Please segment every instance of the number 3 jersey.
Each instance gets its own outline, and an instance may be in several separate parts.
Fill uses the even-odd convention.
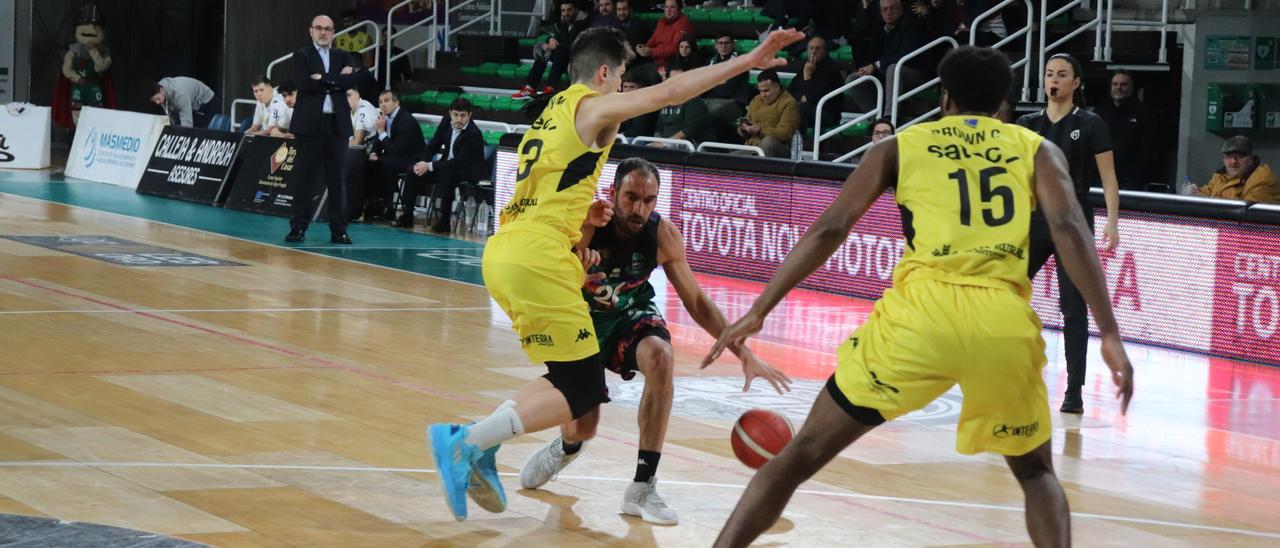
[[[1029,300],[1031,287],[1026,273],[1031,213],[1035,209],[1034,176],[1035,157],[1043,138],[1030,130],[987,117],[958,115],[910,127],[896,134],[899,159],[896,200],[899,205],[907,248],[894,273],[894,284],[921,277],[970,285],[1008,288]]]
[[[588,248],[600,253],[600,263],[591,269],[591,273],[603,272],[606,276],[603,280],[589,282],[583,289],[584,297],[590,305],[593,317],[600,315],[642,308],[654,299],[655,291],[648,279],[658,264],[659,230],[662,217],[654,211],[638,233],[629,237],[618,236],[612,223],[623,222],[616,215],[609,225],[596,230]]]
[[[575,84],[551,98],[548,105],[526,133],[519,145],[515,192],[511,201],[500,213],[501,230],[514,229],[521,226],[540,225],[564,234],[572,244],[581,238],[581,226],[594,197],[598,180],[613,143],[601,149],[594,149],[581,142],[576,130],[575,119],[580,100],[599,94],[583,84]]]

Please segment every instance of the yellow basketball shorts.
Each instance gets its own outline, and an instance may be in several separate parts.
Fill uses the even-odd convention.
[[[1041,322],[1026,301],[1010,290],[927,280],[913,280],[887,290],[865,323],[839,347],[835,381],[842,394],[855,405],[878,410],[887,421],[922,408],[959,383],[964,396],[957,431],[957,451],[966,454],[988,452],[1011,456],[1023,455],[1051,438],[1051,421],[1046,390],[1040,373],[1046,362]]]
[[[506,230],[489,238],[483,254],[482,267],[484,281],[491,296],[511,319],[524,351],[533,362],[580,360],[599,353],[599,345],[587,304],[581,292],[585,274],[581,262],[572,252],[566,237],[549,229],[545,230]]]

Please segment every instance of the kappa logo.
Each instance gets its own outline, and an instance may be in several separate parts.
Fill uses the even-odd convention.
[[[592,338],[592,333],[588,330],[584,328],[579,331],[575,340],[575,342],[580,342]]]
[[[1037,421],[1026,425],[1016,426],[1012,426],[1005,424],[999,424],[993,427],[992,435],[997,438],[1005,438],[1013,436],[1028,438],[1037,433],[1039,429],[1039,422]]]
[[[1071,132],[1070,136],[1073,141],[1075,141],[1079,139],[1081,134],[1079,129],[1076,129]]]

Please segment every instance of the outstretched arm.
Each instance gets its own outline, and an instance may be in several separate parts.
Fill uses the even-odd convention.
[[[607,127],[615,126],[626,120],[661,109],[666,106],[681,104],[732,78],[753,68],[771,68],[785,65],[786,61],[775,56],[782,48],[803,38],[803,33],[790,29],[772,33],[748,54],[738,56],[729,61],[691,70],[670,78],[659,84],[624,94],[616,93],[586,99],[581,102],[575,120],[580,137],[586,142]]]
[[[727,325],[720,308],[700,288],[686,259],[684,242],[680,233],[670,221],[663,219],[659,229],[659,261],[690,316],[710,335],[719,338]],[[745,380],[743,391],[748,391],[754,378],[761,377],[768,381],[780,394],[790,389],[791,379],[758,358],[743,344],[735,343],[727,347],[742,361]]]
[[[1101,266],[1081,209],[1073,194],[1071,180],[1067,170],[1065,157],[1057,146],[1045,139],[1036,154],[1035,161],[1037,199],[1049,227],[1059,260],[1092,311],[1102,337],[1102,353],[1117,387],[1117,397],[1121,399],[1122,413],[1126,411],[1133,392],[1133,370],[1125,353],[1109,298]]]
[[[704,360],[704,365],[713,361],[731,344],[739,344],[762,328],[764,319],[785,295],[822,265],[845,240],[851,228],[896,177],[898,156],[896,138],[890,137],[873,146],[853,173],[848,177],[838,197],[810,227],[789,253],[781,266],[761,295],[746,314],[723,332],[718,341]]]

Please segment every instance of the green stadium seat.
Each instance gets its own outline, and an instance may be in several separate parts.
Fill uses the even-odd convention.
[[[639,20],[652,21],[657,21],[664,15],[660,13],[641,13],[636,15],[635,15]]]
[[[429,140],[434,136],[436,130],[436,126],[432,124],[424,123],[420,123],[420,128],[423,135],[424,139]]]
[[[529,69],[519,64],[506,64],[498,68],[496,72],[499,77],[508,79],[517,78],[524,78],[527,74]]]
[[[753,10],[735,10],[730,13],[732,23],[750,24],[754,23],[755,18],[758,12]]]
[[[499,130],[484,130],[482,133],[486,144],[497,146],[500,140],[505,134],[506,132]]]
[[[735,22],[735,15],[738,10],[718,9],[710,10],[707,14],[707,21],[715,23],[730,23]]]

